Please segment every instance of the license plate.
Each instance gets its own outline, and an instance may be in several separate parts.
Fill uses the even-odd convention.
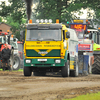
[[[38,61],[47,61],[47,59],[38,59]]]

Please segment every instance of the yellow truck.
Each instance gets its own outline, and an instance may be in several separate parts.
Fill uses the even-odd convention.
[[[66,26],[62,24],[57,20],[56,23],[52,23],[51,20],[47,20],[46,19],[44,23],[43,21],[45,20],[40,20],[35,21],[38,23],[32,23],[32,21],[30,20],[26,27],[25,34],[24,52],[24,76],[31,76],[32,72],[33,72],[35,76],[42,76],[46,75],[46,72],[61,72],[61,75],[64,77],[74,76],[74,77],[78,76],[78,49],[77,51],[78,45],[78,39],[74,30],[72,29],[67,28]],[[24,32],[22,30],[20,34],[21,36],[21,40],[23,37]]]

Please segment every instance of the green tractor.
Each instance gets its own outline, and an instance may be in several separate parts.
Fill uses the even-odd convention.
[[[98,27],[98,30],[94,29],[88,29],[88,31],[90,31],[89,35],[89,39],[92,39],[93,43],[93,49],[94,63],[92,65],[92,73],[95,74],[100,74],[100,30]]]

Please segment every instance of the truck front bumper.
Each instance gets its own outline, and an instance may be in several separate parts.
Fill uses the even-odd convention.
[[[58,67],[65,66],[65,60],[63,59],[24,59],[24,66],[28,67],[26,66],[30,67],[28,66],[35,67],[54,67],[52,66]]]

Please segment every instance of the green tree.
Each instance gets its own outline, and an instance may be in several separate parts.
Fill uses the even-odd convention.
[[[2,22],[2,18],[0,16],[0,22]]]
[[[26,23],[26,18],[27,20],[26,15],[26,6],[25,2],[22,2],[22,0],[8,0],[10,3],[10,5],[6,5],[5,1],[4,3],[3,1],[2,4],[1,3],[0,8],[3,10],[0,10],[0,16],[2,16],[4,20],[8,20],[7,21],[6,23],[10,25],[12,28],[11,29],[12,33],[16,35],[19,40],[20,36],[20,30],[24,27],[24,23]]]
[[[0,4],[0,8],[2,8],[2,10],[0,10],[0,16],[4,17],[11,16],[13,22],[18,22],[20,25],[22,22],[22,18],[26,18],[26,7],[25,2],[22,2],[22,0],[8,0],[10,3],[11,4],[7,6],[5,2],[2,2],[1,6]]]
[[[39,4],[37,5],[37,9],[35,9],[35,14],[36,18],[37,18],[41,19],[39,18],[43,19],[41,18],[46,19],[52,19],[53,21],[54,23],[57,18],[58,20],[59,18],[60,22],[64,22],[67,20],[65,19],[71,20],[71,13],[67,11],[67,7],[68,8],[70,3],[67,3],[71,0],[40,0]]]
[[[99,22],[100,10],[99,0],[92,0],[92,1],[90,0],[34,0],[36,1],[32,0],[34,1],[33,3],[37,5],[37,7],[37,8],[32,10],[32,11],[35,10],[35,12],[32,12],[32,16],[34,15],[36,18],[37,19],[52,19],[54,23],[57,18],[58,20],[59,18],[60,22],[65,23],[68,21],[72,21],[73,19],[77,19],[77,16],[75,16],[74,12],[79,12],[79,14],[81,14],[80,9],[85,9],[87,8],[91,10],[91,9],[94,10],[95,14],[93,15],[92,13],[88,12],[88,17],[91,16],[93,16],[94,19]],[[23,19],[27,19],[26,15],[27,15],[26,5],[25,2],[22,2],[22,0],[13,0],[9,0],[10,4],[11,3],[10,5],[6,6],[5,2],[2,2],[2,4],[0,6],[3,10],[0,10],[0,16],[5,17],[6,17],[10,16],[12,19],[10,23],[14,22],[13,23],[12,26],[14,27],[13,30],[17,29],[19,28],[20,30],[20,27],[16,28],[16,27],[21,25],[21,27],[23,23]],[[6,23],[9,23],[8,18],[7,20],[8,22]],[[29,1],[27,0],[23,0],[23,1]],[[38,5],[37,3],[39,1]],[[30,17],[32,18],[34,17]]]
[[[87,14],[88,12],[87,17],[90,18],[92,17],[93,19],[92,18],[92,23],[98,24],[99,26],[100,22],[100,7],[99,0],[91,0],[93,1],[89,0],[74,0],[74,2],[70,4],[69,10],[70,8],[72,12],[73,11],[79,12],[79,10],[83,8],[83,9],[87,9],[88,7]],[[94,13],[90,11],[93,10],[94,12]],[[81,11],[80,13],[82,13]],[[90,19],[90,21],[91,21],[91,20]]]
[[[74,13],[78,12],[80,16],[83,12],[79,11],[83,8],[84,9],[88,8],[88,18],[92,17],[92,15],[94,19],[99,19],[100,15],[100,6],[99,2],[98,4],[99,0],[91,0],[93,1],[89,0],[53,0],[55,1],[51,0],[40,0],[40,2],[38,4],[37,8],[35,10],[35,14],[34,12],[35,17],[41,19],[41,18],[46,19],[53,19],[53,21],[54,23],[57,18],[61,21],[59,22],[64,22],[74,20],[72,19],[77,19],[77,17]],[[94,10],[95,14],[93,15],[94,14],[89,11],[90,10]]]

